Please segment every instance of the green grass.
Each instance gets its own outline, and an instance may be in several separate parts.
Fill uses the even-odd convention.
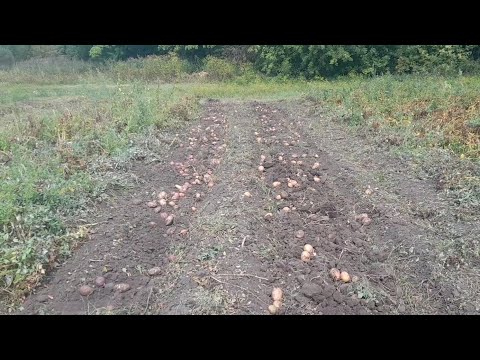
[[[198,100],[207,98],[249,100],[310,99],[317,105],[333,110],[332,114],[341,114],[347,123],[374,136],[395,135],[401,137],[401,146],[411,149],[445,148],[460,156],[474,160],[480,155],[479,138],[475,125],[480,117],[480,77],[443,78],[439,77],[395,77],[387,76],[368,80],[354,79],[315,82],[267,80],[251,74],[239,76],[228,82],[215,82],[197,81],[168,84],[153,81],[123,80],[117,84],[114,77],[87,69],[81,74],[55,72],[51,74],[45,72],[37,79],[34,71],[0,74],[0,241],[0,287],[10,292],[15,289],[28,289],[38,281],[47,266],[60,257],[69,255],[76,243],[84,234],[84,229],[68,227],[66,219],[77,215],[105,190],[109,185],[98,180],[98,162],[114,158],[128,159],[137,138],[158,134],[168,127],[175,127],[195,118],[198,111]],[[474,173],[469,175],[469,189],[480,189]],[[177,71],[161,67],[150,71]]]

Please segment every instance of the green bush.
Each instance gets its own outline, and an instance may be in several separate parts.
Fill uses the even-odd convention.
[[[159,80],[169,81],[178,80],[187,73],[188,67],[187,63],[175,54],[169,54],[171,55],[159,56],[150,56],[144,59],[143,64],[143,76],[144,80],[154,80],[161,79]]]
[[[204,70],[208,73],[208,77],[214,80],[222,81],[229,80],[235,77],[236,73],[237,73],[236,68],[232,63],[227,60],[210,56],[205,59]]]
[[[0,47],[0,69],[5,68],[9,68],[13,66],[15,60],[12,51],[4,47]]]

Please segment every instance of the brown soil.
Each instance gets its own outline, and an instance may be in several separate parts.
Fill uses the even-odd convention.
[[[471,295],[479,280],[472,280],[477,264],[442,252],[442,246],[452,239],[463,239],[468,243],[480,229],[478,221],[457,219],[456,209],[428,177],[418,178],[410,162],[389,155],[378,146],[356,136],[323,112],[312,114],[308,104],[298,102],[252,103],[207,101],[201,120],[185,131],[175,148],[160,162],[154,165],[139,161],[130,170],[139,180],[139,185],[128,194],[119,194],[99,210],[88,241],[67,261],[48,277],[26,301],[20,313],[39,314],[268,314],[273,286],[282,288],[285,298],[279,314],[440,314],[477,313],[480,303]],[[175,186],[194,181],[197,174],[202,184],[193,184],[177,202],[178,209],[167,205],[161,209],[176,217],[169,227],[147,202],[156,200],[159,191],[178,192]],[[332,279],[328,273],[333,266],[357,278],[355,282],[343,283]],[[300,259],[306,243],[313,245],[316,255],[307,263]],[[78,291],[83,284],[95,289],[91,295],[84,297]],[[122,293],[114,288],[119,283],[130,284],[130,289]],[[365,212],[372,221],[364,225],[357,216]],[[105,276],[106,286],[95,286],[95,278]],[[150,276],[148,270],[158,266],[158,274]],[[287,187],[288,179],[297,181],[297,186]],[[282,183],[277,189],[272,186],[274,180]],[[369,196],[365,192],[369,186],[374,191]],[[299,230],[305,232],[301,238],[296,235]],[[263,217],[272,212],[270,220]],[[317,161],[320,167],[311,169]]]

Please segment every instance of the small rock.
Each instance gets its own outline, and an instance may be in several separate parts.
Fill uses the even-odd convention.
[[[143,201],[140,199],[134,199],[133,202],[134,205],[140,205]]]
[[[159,267],[154,267],[150,269],[147,272],[149,276],[155,276],[161,273],[161,268]]]

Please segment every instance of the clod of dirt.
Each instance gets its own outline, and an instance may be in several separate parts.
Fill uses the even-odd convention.
[[[368,188],[365,190],[365,194],[367,195],[371,195],[373,192],[374,191],[370,188]]]
[[[168,226],[172,225],[174,221],[174,215],[169,215],[169,217],[168,215],[166,219],[165,217],[165,225]]]
[[[164,220],[168,217],[168,213],[164,212],[162,212],[161,214],[160,212],[160,217]]]
[[[196,207],[192,207],[191,210],[194,212],[197,210]]]
[[[151,227],[155,227],[156,225],[156,223],[152,221],[153,222],[149,222],[149,226]]]
[[[134,205],[140,205],[143,201],[140,199],[134,199],[133,202]]]
[[[117,291],[121,293],[128,291],[131,288],[129,284],[123,283],[121,283],[114,286],[115,291]]]
[[[158,205],[156,201],[149,201],[151,202],[147,202],[147,206],[151,208],[156,208]]]
[[[305,234],[306,233],[302,230],[298,230],[295,235],[296,237],[300,239],[303,238],[304,238]]]
[[[161,273],[161,268],[159,267],[154,267],[150,269],[147,272],[149,276],[155,276]]]
[[[244,196],[247,197],[251,197],[252,196],[250,192],[249,193],[248,191],[244,193]]]
[[[282,190],[280,193],[281,198],[286,199],[290,196],[289,195],[286,191]]]
[[[321,180],[321,178],[317,176],[314,176],[314,182],[320,182]]]
[[[182,229],[179,233],[179,235],[184,236],[186,236],[188,233],[189,232],[188,229]]]
[[[312,167],[312,169],[318,169],[320,167],[320,163],[316,162],[315,162]]]
[[[169,235],[173,235],[175,233],[176,229],[175,227],[170,227],[172,228],[167,229],[166,234]]]
[[[359,281],[359,277],[355,275],[353,275],[351,279],[352,282],[354,283]]]
[[[50,298],[46,295],[38,295],[36,298],[36,300],[39,302],[43,302],[41,303],[48,301],[49,299]]]
[[[175,262],[177,258],[176,257],[175,255],[170,255],[169,254],[168,259],[170,262]]]
[[[91,287],[87,285],[84,285],[79,288],[80,295],[81,294],[83,296],[87,296],[91,295],[94,291],[95,290]]]
[[[313,298],[318,296],[322,294],[322,287],[316,284],[312,283],[304,283],[301,289],[300,288],[300,293],[301,293],[307,297],[309,298]]]
[[[99,287],[104,287],[106,282],[106,279],[104,277],[100,276],[95,279],[95,285]]]

